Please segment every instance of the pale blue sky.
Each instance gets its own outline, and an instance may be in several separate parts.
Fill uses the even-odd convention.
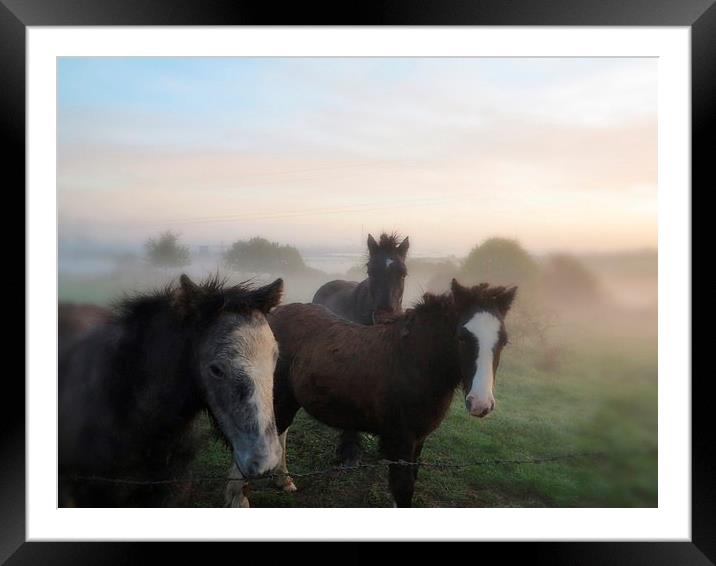
[[[571,58],[523,59],[113,58],[60,58],[58,65],[58,182],[61,236],[140,241],[159,229],[176,228],[189,241],[219,241],[256,234],[308,246],[329,236],[340,242],[355,242],[357,230],[399,229],[441,252],[460,253],[482,238],[501,231],[541,250],[567,247],[586,249],[633,247],[656,244],[656,61],[652,59]],[[613,231],[604,236],[605,218]]]

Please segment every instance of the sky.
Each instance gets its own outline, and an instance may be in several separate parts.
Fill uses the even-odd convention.
[[[652,58],[61,58],[58,63],[58,215],[60,240],[137,245],[167,228],[181,234],[182,240],[193,245],[227,243],[257,235],[306,248],[361,249],[367,234],[395,230],[411,236],[411,252],[461,255],[489,236],[515,237],[529,250],[583,252],[657,248],[657,60]]]

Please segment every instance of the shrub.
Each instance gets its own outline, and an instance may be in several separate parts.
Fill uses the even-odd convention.
[[[224,258],[226,263],[230,268],[241,271],[274,273],[279,272],[300,272],[308,269],[297,248],[289,245],[281,245],[260,237],[254,237],[247,241],[236,241],[226,253]]]
[[[518,241],[504,238],[490,238],[472,249],[466,259],[460,272],[463,284],[474,284],[478,282],[488,282],[493,285],[516,285],[521,286],[533,284],[538,274],[538,266],[528,252],[520,245]]]
[[[179,235],[169,231],[165,231],[157,238],[151,238],[145,243],[145,247],[147,254],[147,260],[153,265],[157,267],[167,268],[172,267],[182,267],[191,263],[189,247],[178,245]]]

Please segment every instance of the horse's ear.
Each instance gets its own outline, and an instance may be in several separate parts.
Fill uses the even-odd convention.
[[[397,250],[399,255],[400,255],[404,260],[406,256],[409,248],[409,237],[406,236],[406,237],[398,247]]]
[[[376,241],[372,235],[373,234],[368,234],[367,244],[369,251],[370,254],[373,254],[378,251],[379,247],[378,243]]]
[[[180,276],[180,284],[182,288],[191,292],[195,292],[198,287],[185,273]]]
[[[279,278],[277,280],[265,286],[259,288],[252,292],[252,306],[260,310],[265,314],[280,303],[284,288],[284,284],[283,279]]]
[[[454,278],[451,281],[451,289],[455,302],[459,309],[465,306],[469,303],[470,297],[470,290],[462,285]]]
[[[514,286],[507,289],[501,293],[496,297],[497,306],[500,312],[503,317],[507,314],[511,307],[515,297],[518,287]]]
[[[173,305],[182,316],[190,314],[193,309],[193,302],[197,292],[198,287],[186,274],[182,274],[179,279],[179,285],[173,293],[172,298]]]

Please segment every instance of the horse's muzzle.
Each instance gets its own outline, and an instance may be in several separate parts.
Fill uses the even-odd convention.
[[[495,400],[493,399],[481,401],[469,396],[465,400],[466,408],[470,415],[479,418],[484,418],[495,409]]]

